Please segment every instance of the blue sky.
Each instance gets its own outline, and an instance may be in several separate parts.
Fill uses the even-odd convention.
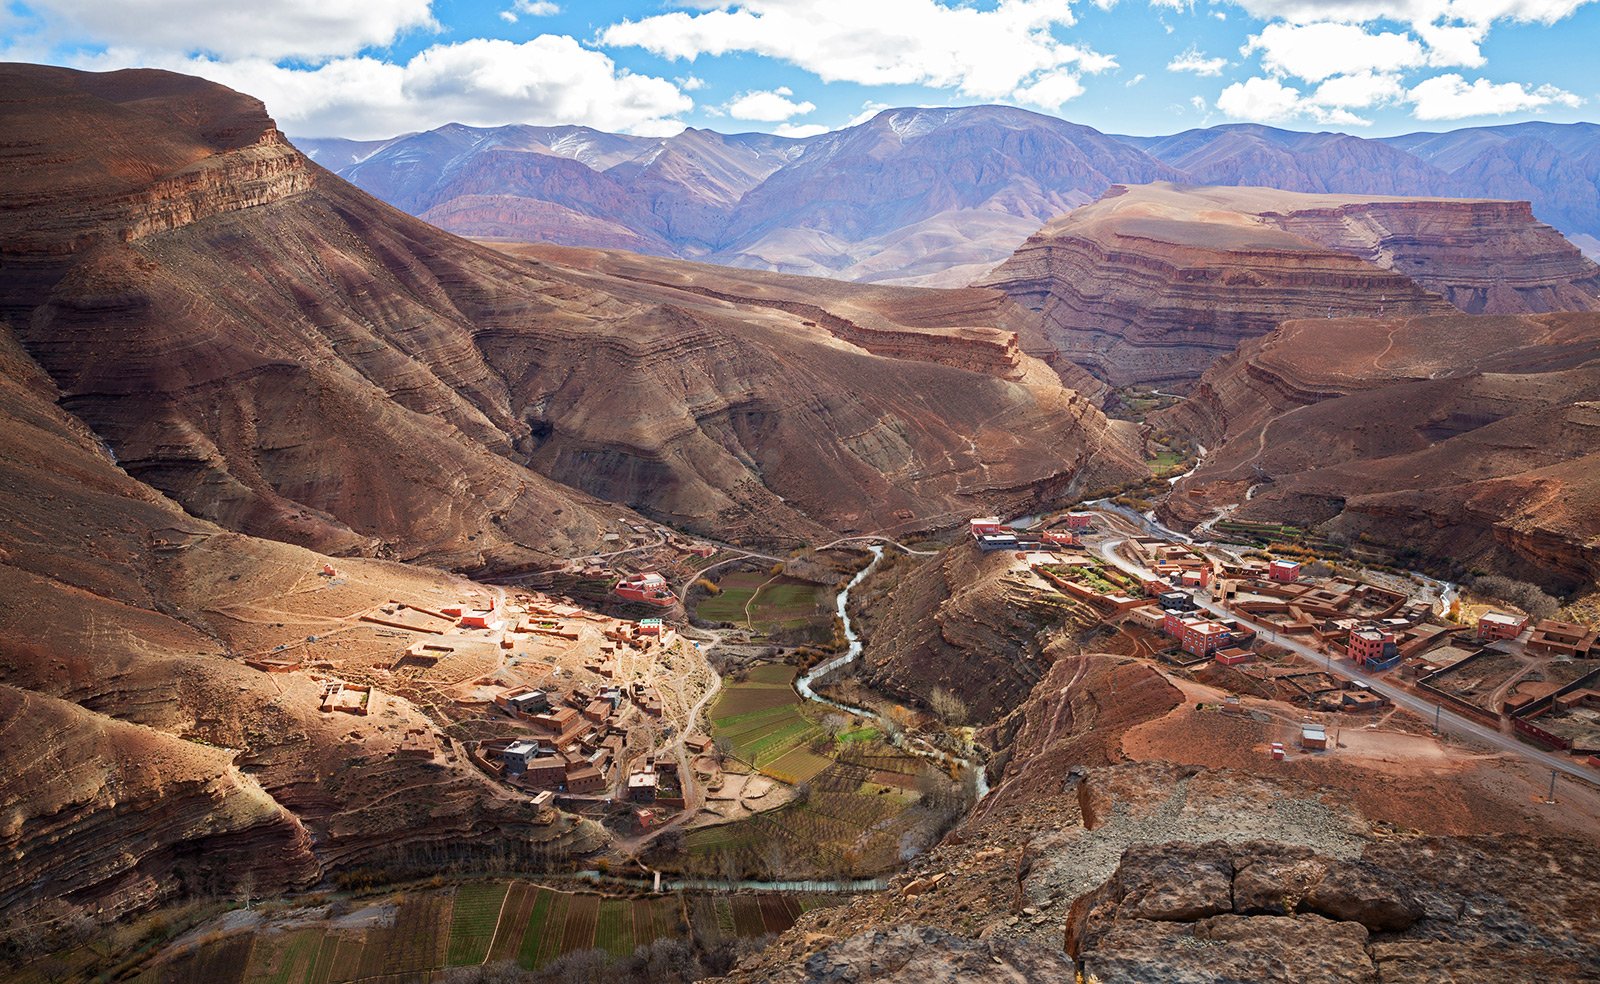
[[[642,134],[668,134],[686,125],[800,134],[844,126],[886,106],[1006,103],[1050,113],[1110,132],[1155,134],[1238,120],[1375,135],[1534,119],[1565,122],[1600,118],[1600,75],[1592,67],[1600,42],[1600,0],[679,0],[257,0],[0,0],[0,58],[100,69],[150,65],[203,75],[262,97],[285,130],[295,135],[376,138],[445,124],[573,123]]]

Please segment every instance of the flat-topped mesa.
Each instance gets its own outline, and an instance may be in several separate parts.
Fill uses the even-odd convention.
[[[155,70],[128,70],[98,75],[14,64],[0,68],[0,83],[9,97],[0,107],[0,126],[7,135],[8,178],[0,194],[0,249],[8,258],[64,256],[105,241],[131,242],[209,217],[278,201],[312,188],[319,170],[291,146],[258,100],[202,80]],[[92,132],[93,148],[83,146]]]
[[[1298,194],[1258,188],[1193,188],[1163,183],[1111,189],[1101,200],[1053,220],[978,285],[997,287],[1036,313],[1040,331],[1062,354],[1114,385],[1190,380],[1242,341],[1265,334],[1287,319],[1443,314],[1458,310],[1517,313],[1600,307],[1600,270],[1550,228],[1534,221],[1526,203]]]

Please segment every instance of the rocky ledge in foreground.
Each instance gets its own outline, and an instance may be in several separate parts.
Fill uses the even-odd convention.
[[[1448,838],[1374,844],[1358,859],[1333,859],[1300,847],[1271,843],[1137,846],[1129,849],[1110,881],[1074,903],[1067,922],[1065,948],[1080,961],[1086,979],[1112,984],[1158,980],[1178,984],[1272,980],[1339,982],[1415,981],[1600,981],[1600,911],[1592,902],[1600,864],[1593,849],[1574,841],[1569,847],[1517,838]]]

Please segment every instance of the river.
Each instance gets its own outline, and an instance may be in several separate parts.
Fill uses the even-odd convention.
[[[888,725],[883,716],[872,710],[839,702],[818,694],[812,686],[815,681],[859,658],[865,647],[854,627],[848,611],[850,592],[877,568],[883,557],[883,547],[874,543],[868,547],[873,555],[871,562],[855,574],[837,596],[836,609],[842,624],[847,644],[846,653],[820,664],[796,679],[795,688],[803,698]],[[984,798],[990,790],[985,770],[980,763],[942,750],[919,738],[908,738],[901,746],[903,751],[957,765],[974,775],[977,798],[974,804]]]

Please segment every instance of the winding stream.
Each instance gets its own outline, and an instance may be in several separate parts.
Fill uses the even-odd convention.
[[[885,724],[883,716],[870,709],[846,704],[820,695],[813,689],[813,683],[827,674],[858,659],[863,651],[864,645],[854,627],[848,613],[848,602],[851,591],[877,568],[883,557],[883,547],[874,543],[867,548],[874,554],[872,561],[853,576],[837,596],[836,607],[848,645],[845,653],[821,664],[796,679],[795,688],[803,698]],[[990,787],[982,764],[944,751],[919,738],[907,738],[901,749],[913,754],[954,764],[974,775],[977,795],[974,805],[989,793]]]

